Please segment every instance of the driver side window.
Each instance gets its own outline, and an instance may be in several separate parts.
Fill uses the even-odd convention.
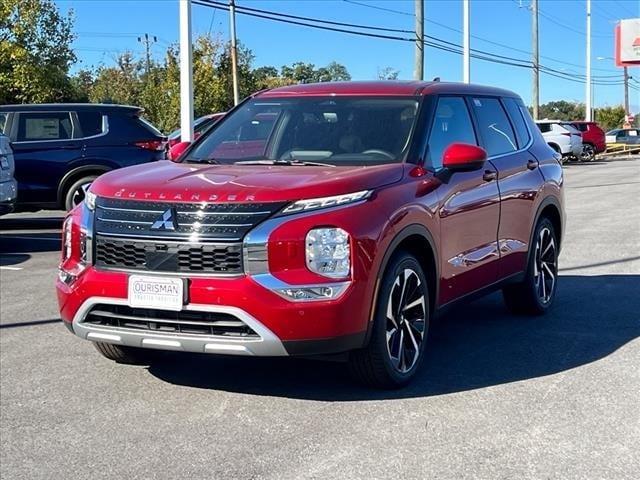
[[[447,147],[453,143],[464,143],[477,145],[477,142],[469,112],[463,97],[440,97],[435,111],[433,123],[428,142],[428,166],[434,170],[439,170],[442,166],[442,160],[443,154]]]

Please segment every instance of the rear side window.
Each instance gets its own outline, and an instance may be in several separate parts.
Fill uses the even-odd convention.
[[[507,116],[498,99],[492,98],[472,98],[472,104],[478,120],[480,135],[484,142],[488,155],[493,156],[508,153],[517,150],[515,135]]]
[[[574,127],[580,131],[584,132],[588,130],[589,126],[588,124],[584,123],[575,123],[577,124],[572,124]]]
[[[139,124],[140,124],[148,131],[157,136],[162,136],[162,133],[153,125],[148,121],[145,119],[141,117],[135,117]]]
[[[530,139],[529,131],[527,127],[522,109],[513,98],[504,98],[503,101],[505,107],[508,113],[514,128],[519,147],[522,148],[529,143]]]
[[[31,112],[27,113],[19,113],[19,120],[17,141],[35,141],[62,140],[71,139],[73,136],[73,126],[69,112]]]
[[[546,133],[551,131],[551,124],[547,123],[539,123],[537,125],[539,129],[542,133]]]
[[[5,126],[6,122],[7,114],[5,113],[0,113],[0,133],[4,133]]]
[[[98,135],[103,133],[103,127],[102,114],[99,112],[77,112],[77,117],[79,122],[80,132],[77,132],[76,137],[88,137]]]
[[[442,160],[443,154],[447,147],[453,143],[465,143],[477,145],[477,141],[475,135],[472,122],[464,99],[460,97],[441,97],[438,101],[432,128],[430,134],[428,143],[429,159],[429,166],[437,170],[442,167]]]

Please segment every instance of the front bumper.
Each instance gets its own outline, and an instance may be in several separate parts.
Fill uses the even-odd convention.
[[[92,324],[84,321],[93,306],[100,304],[127,305],[128,273],[97,270],[91,266],[70,286],[58,280],[56,286],[62,319],[76,335],[84,339],[128,346],[203,353],[260,356],[307,355],[339,353],[362,347],[365,339],[370,302],[365,302],[365,285],[353,284],[337,300],[309,302],[292,302],[267,289],[248,276],[233,278],[206,278],[196,277],[188,279],[188,301],[182,309],[186,312],[212,312],[230,314],[247,324],[260,338],[236,338],[221,336],[158,332]]]
[[[17,194],[17,182],[12,179],[4,182],[0,182],[0,215],[6,214],[11,212],[14,208],[16,200]]]

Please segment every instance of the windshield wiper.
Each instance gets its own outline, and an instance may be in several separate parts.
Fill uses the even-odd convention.
[[[281,159],[276,160],[258,160],[240,161],[234,162],[234,164],[245,165],[276,165],[299,166],[314,166],[331,167],[335,167],[335,165],[324,163],[307,161],[303,161],[295,159],[287,160]]]
[[[213,158],[200,158],[190,157],[183,162],[185,163],[198,163],[215,165],[219,165],[220,163],[219,161]]]

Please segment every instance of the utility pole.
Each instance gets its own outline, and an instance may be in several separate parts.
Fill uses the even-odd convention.
[[[151,67],[151,57],[150,48],[152,44],[157,42],[157,37],[155,36],[150,37],[148,33],[144,33],[144,37],[138,37],[138,42],[145,45],[146,55],[146,73],[148,78]]]
[[[236,39],[235,16],[235,0],[229,0],[230,28],[230,33],[232,73],[234,105],[238,105],[239,101],[238,76],[237,71],[237,48]]]
[[[538,121],[539,109],[539,54],[538,31],[538,0],[532,0],[531,9],[532,7],[532,31],[533,73],[533,86],[532,99],[533,119]]]
[[[628,67],[624,65],[623,69],[624,85],[624,103],[625,115],[630,115],[629,106],[629,82]]]
[[[592,86],[591,75],[591,0],[586,0],[587,17],[586,34],[586,83],[585,106],[585,121],[592,121],[591,107],[592,109],[591,100],[592,96],[591,95]]]
[[[415,0],[415,33],[416,37],[415,42],[415,52],[414,75],[414,80],[423,80],[424,76],[424,0]]]
[[[192,70],[192,53],[191,30],[191,0],[179,0],[179,21],[180,29],[179,33],[180,45],[180,93],[181,123],[181,141],[193,141],[193,93]]]
[[[470,83],[470,0],[463,0],[463,82],[467,84]]]

